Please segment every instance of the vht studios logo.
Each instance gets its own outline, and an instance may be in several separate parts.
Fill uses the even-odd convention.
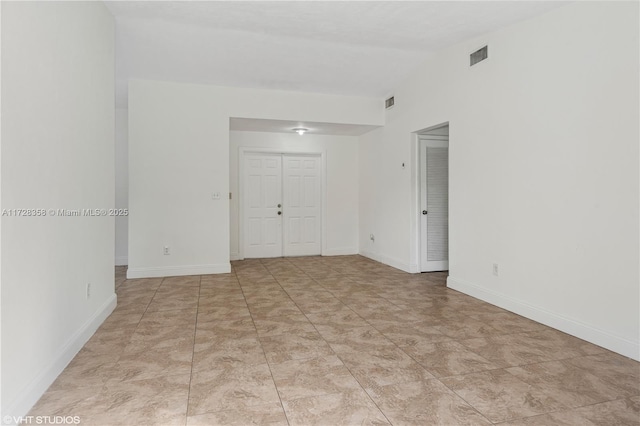
[[[80,424],[81,420],[79,416],[4,416],[2,419],[4,424],[10,425],[13,424],[40,424],[53,425]]]

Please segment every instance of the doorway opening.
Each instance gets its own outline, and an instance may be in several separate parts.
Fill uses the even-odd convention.
[[[437,127],[418,132],[419,178],[418,190],[419,194],[419,267],[420,272],[446,271],[449,267],[449,123]]]

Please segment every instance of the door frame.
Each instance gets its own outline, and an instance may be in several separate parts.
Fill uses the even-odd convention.
[[[239,245],[238,249],[239,260],[243,260],[245,251],[245,241],[244,236],[245,232],[244,207],[244,181],[246,154],[264,154],[314,156],[320,157],[321,205],[321,255],[325,256],[326,248],[326,167],[326,150],[318,149],[308,149],[302,148],[293,150],[285,149],[258,147],[239,147],[238,188],[238,213]]]
[[[411,185],[412,189],[411,206],[411,216],[410,227],[411,233],[414,237],[411,244],[409,272],[414,273],[421,273],[421,259],[422,255],[421,242],[421,214],[420,210],[422,194],[420,178],[421,174],[420,157],[420,136],[428,132],[444,127],[449,126],[449,166],[452,162],[451,141],[451,125],[449,121],[445,121],[415,131],[411,133]],[[452,171],[449,167],[449,184],[451,181],[451,177]],[[449,232],[451,235],[451,221],[449,221]],[[449,197],[451,194],[451,186],[449,186]],[[449,211],[449,218],[451,217],[450,210]],[[451,250],[449,245],[449,255]]]

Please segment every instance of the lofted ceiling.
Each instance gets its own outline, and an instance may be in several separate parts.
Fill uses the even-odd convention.
[[[230,86],[377,97],[385,97],[423,61],[433,52],[464,40],[546,12],[565,3],[554,1],[520,1],[498,2],[471,1],[258,1],[115,1],[105,3],[116,19],[116,63],[117,105],[124,108],[127,104],[127,82],[129,78],[153,79]]]

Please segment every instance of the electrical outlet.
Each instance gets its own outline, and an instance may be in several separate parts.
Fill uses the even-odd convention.
[[[87,283],[86,288],[86,299],[90,299],[91,295],[91,283]]]
[[[165,255],[170,255],[170,247],[168,246],[164,246],[163,253]]]
[[[493,275],[495,276],[499,276],[499,265],[497,263],[493,263]]]

